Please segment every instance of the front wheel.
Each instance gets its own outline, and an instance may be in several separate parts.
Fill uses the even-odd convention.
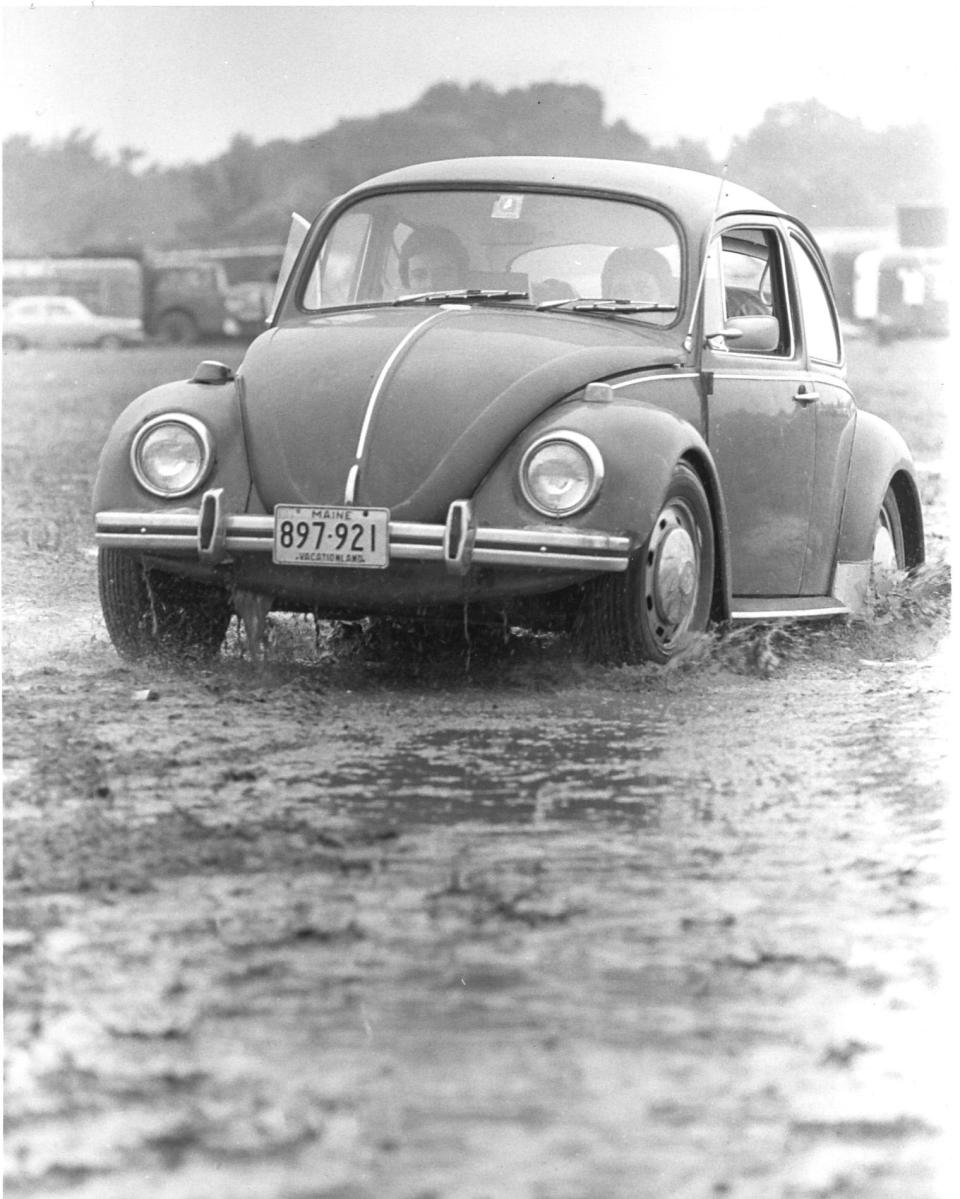
[[[231,608],[226,593],[222,588],[156,570],[147,570],[137,555],[121,549],[104,548],[99,551],[98,571],[101,606],[110,638],[121,657],[137,660],[156,655],[176,659],[210,659],[217,655],[231,617]]]
[[[625,575],[607,575],[586,585],[578,624],[581,642],[590,657],[617,662],[651,661],[664,664],[676,654],[690,634],[705,631],[710,618],[716,557],[713,521],[706,492],[697,474],[684,462],[675,467],[661,507],[645,544],[632,556]]]

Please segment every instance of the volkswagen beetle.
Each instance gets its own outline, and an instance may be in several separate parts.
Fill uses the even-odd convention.
[[[492,621],[575,633],[591,655],[611,661],[669,661],[689,635],[718,622],[833,616],[862,608],[876,567],[909,570],[924,560],[923,526],[916,476],[908,448],[891,426],[857,408],[847,382],[838,318],[823,258],[805,225],[749,189],[699,173],[643,163],[539,157],[488,157],[430,163],[387,172],[334,200],[310,223],[295,215],[270,317],[235,373],[220,363],[202,362],[192,378],[148,390],[122,413],[103,448],[94,499],[101,601],[108,631],[120,654],[216,652],[235,610],[252,626],[271,608],[338,620],[374,616]]]

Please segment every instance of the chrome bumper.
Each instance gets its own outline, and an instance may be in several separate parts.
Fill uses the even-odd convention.
[[[445,525],[397,521],[389,521],[389,559],[444,563],[449,572],[463,575],[473,566],[528,567],[593,573],[626,571],[631,538],[570,529],[500,529],[476,525],[471,501],[459,500],[451,503]],[[240,553],[272,553],[274,541],[274,516],[231,514],[223,510],[221,489],[205,492],[198,510],[177,512],[98,512],[95,517],[95,538],[97,546],[132,549],[147,553],[192,556],[214,565]]]

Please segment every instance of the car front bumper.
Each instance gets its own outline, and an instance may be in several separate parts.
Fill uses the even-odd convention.
[[[471,501],[459,500],[451,503],[445,524],[389,521],[389,559],[441,563],[454,575],[464,575],[474,566],[542,569],[590,573],[623,572],[628,567],[631,537],[570,528],[495,528],[477,525]],[[273,555],[275,516],[226,513],[221,489],[206,491],[198,509],[166,512],[104,511],[95,515],[95,537],[98,547],[123,548],[161,556],[186,557],[212,566],[250,554]]]

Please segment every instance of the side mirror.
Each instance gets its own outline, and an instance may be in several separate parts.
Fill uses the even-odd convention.
[[[721,336],[729,340],[736,340],[735,351],[771,352],[780,345],[780,327],[777,317],[762,315],[745,315],[728,318]]]

